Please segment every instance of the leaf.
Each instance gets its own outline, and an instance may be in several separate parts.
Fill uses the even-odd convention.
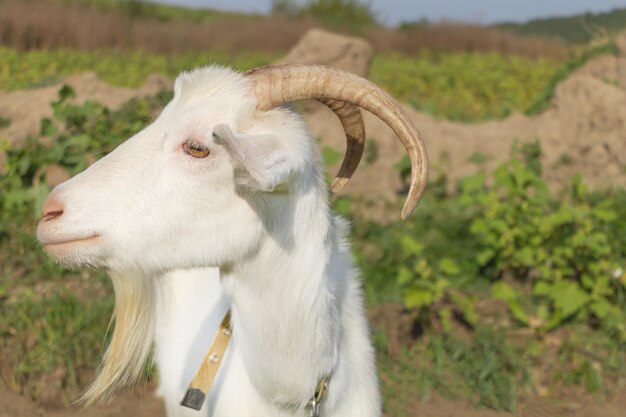
[[[407,292],[405,299],[405,305],[409,308],[417,308],[427,306],[432,304],[433,300],[433,294],[420,288],[413,288]]]
[[[520,250],[516,252],[516,257],[518,262],[523,266],[533,266],[534,258],[535,258],[533,249],[531,247],[525,246],[520,249]]]
[[[398,284],[403,285],[408,283],[412,281],[413,279],[413,275],[411,271],[407,268],[405,266],[401,266],[398,272],[397,280]]]
[[[462,310],[463,316],[467,322],[474,326],[478,323],[478,315],[475,308],[476,303],[474,299],[457,291],[455,291],[450,294],[453,302]]]
[[[612,305],[605,299],[601,299],[590,304],[590,309],[593,313],[595,315],[600,319],[604,319],[608,316],[612,309]]]
[[[514,318],[520,322],[525,325],[529,325],[530,321],[528,316],[524,310],[519,302],[515,301],[509,301],[508,306]]]
[[[409,174],[410,176],[411,168],[411,163],[409,157],[405,154],[400,161],[394,164],[393,167],[400,175],[403,181]]]
[[[607,208],[597,207],[592,210],[595,217],[599,220],[603,222],[610,222],[614,220],[618,217],[616,213],[612,210]]]
[[[551,294],[552,292],[552,284],[549,283],[544,281],[540,281],[534,286],[533,290],[533,294],[536,295],[543,296],[547,296]]]
[[[326,146],[325,145],[322,149],[322,155],[324,162],[326,166],[333,166],[337,164],[341,159],[342,157],[341,153],[330,147]]]
[[[451,332],[453,327],[453,321],[452,319],[453,317],[451,309],[448,307],[443,307],[439,312],[439,318],[444,331],[447,332]]]
[[[89,148],[91,139],[88,134],[80,134],[69,137],[68,144],[73,146],[79,149],[76,149],[77,152],[84,152]]]
[[[582,289],[577,283],[569,282],[562,282],[554,285],[551,297],[553,298],[555,309],[561,312],[564,319],[576,312],[589,302],[590,298],[589,294]]]
[[[496,168],[493,172],[493,176],[495,181],[494,185],[501,187],[505,187],[511,185],[511,178],[508,167],[505,163]]]
[[[491,249],[485,249],[477,254],[476,257],[476,261],[479,266],[484,266],[490,262],[495,256],[495,251]]]
[[[57,127],[54,124],[51,119],[47,118],[42,118],[41,121],[40,134],[44,136],[48,136],[51,137],[57,135],[58,131]]]
[[[587,189],[583,182],[581,177],[580,174],[576,174],[573,180],[572,187],[572,193],[573,197],[580,200],[584,199],[587,193]]]
[[[441,272],[448,276],[455,275],[459,274],[461,272],[459,266],[453,259],[445,257],[447,258],[442,258],[439,263],[439,268]]]
[[[59,102],[63,102],[70,98],[72,98],[76,97],[76,94],[72,87],[66,84],[65,83],[59,91]]]
[[[410,255],[415,256],[420,255],[423,251],[424,245],[415,239],[405,234],[402,238],[402,250],[405,255]]]
[[[459,181],[459,185],[463,193],[468,194],[476,193],[483,191],[485,180],[486,182],[486,175],[483,173],[479,173],[474,175],[463,178]]]
[[[513,300],[517,300],[518,296],[516,291],[512,287],[507,284],[503,282],[498,282],[493,284],[491,288],[492,296],[497,299],[507,302]]]
[[[511,313],[514,318],[525,325],[528,325],[530,321],[528,316],[522,307],[518,300],[518,296],[517,292],[514,288],[503,282],[497,282],[491,286],[492,296],[495,298],[506,302]]]

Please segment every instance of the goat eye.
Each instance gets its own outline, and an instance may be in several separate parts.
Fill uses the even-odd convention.
[[[194,140],[190,139],[183,143],[183,150],[189,155],[195,158],[203,158],[209,155],[210,151],[206,146]]]

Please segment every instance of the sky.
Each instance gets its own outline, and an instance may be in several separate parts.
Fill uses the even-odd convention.
[[[483,24],[507,21],[521,22],[536,18],[572,15],[587,12],[605,12],[620,7],[626,7],[626,0],[433,0],[365,0],[379,16],[381,21],[388,25],[396,25],[404,21],[413,21],[425,18],[432,21],[451,20]],[[271,9],[272,0],[149,0],[163,3],[244,12],[267,13]]]

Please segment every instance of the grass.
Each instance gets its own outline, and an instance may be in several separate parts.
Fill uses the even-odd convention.
[[[405,348],[397,355],[391,356],[382,352],[379,357],[381,388],[385,400],[385,412],[389,415],[398,416],[413,415],[410,411],[417,401],[430,397],[434,391],[448,398],[461,398],[469,400],[473,404],[499,410],[516,411],[519,399],[531,386],[530,365],[523,355],[523,350],[508,343],[504,332],[486,328],[477,331],[471,340],[465,340],[453,335],[429,335],[427,339]]]
[[[73,400],[78,388],[83,387],[90,382],[92,375],[88,370],[95,370],[100,359],[100,354],[108,322],[112,312],[113,303],[110,297],[92,299],[87,302],[81,302],[75,294],[70,294],[67,290],[57,289],[48,295],[38,296],[31,292],[26,292],[9,303],[1,303],[0,311],[4,321],[0,329],[2,337],[3,363],[12,369],[9,381],[13,387],[19,387],[24,394],[34,398],[42,398],[42,391],[51,389],[47,384],[56,385],[59,391],[66,394],[64,399],[67,404]]]

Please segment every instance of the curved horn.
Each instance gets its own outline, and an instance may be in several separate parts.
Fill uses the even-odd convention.
[[[265,111],[289,102],[305,99],[330,100],[351,103],[373,113],[390,127],[403,144],[410,158],[412,167],[410,189],[401,214],[402,219],[406,219],[416,207],[427,183],[428,175],[428,163],[426,150],[421,135],[406,113],[389,94],[371,82],[352,73],[329,67],[313,65],[281,65],[261,67],[246,72],[247,77],[251,80],[253,90],[258,100],[258,108]]]
[[[319,101],[331,109],[339,118],[345,133],[347,142],[346,151],[341,167],[331,185],[332,192],[339,192],[348,182],[354,173],[360,162],[363,154],[365,142],[365,129],[362,115],[358,107],[350,103],[331,99],[319,99]]]

